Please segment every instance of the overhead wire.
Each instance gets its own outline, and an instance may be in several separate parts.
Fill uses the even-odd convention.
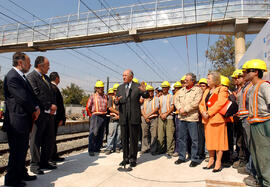
[[[162,79],[162,76],[153,68],[142,58],[139,56],[137,52],[133,49],[126,43],[124,44],[129,47],[144,63],[160,78]],[[121,25],[117,19],[115,19],[115,17],[111,14],[106,7],[101,1],[102,0],[99,0],[99,1],[107,11],[108,12],[109,12],[109,13],[118,24],[118,25],[122,27],[122,29],[124,29],[122,25]],[[109,7],[110,10],[114,10],[110,7],[106,1],[107,0],[102,1],[107,4],[106,5]],[[141,47],[140,49],[145,53],[143,49]],[[137,42],[136,45],[138,46]]]
[[[119,37],[119,38],[122,42],[123,43],[140,59],[147,67],[151,70],[159,77],[161,76],[154,70],[153,69],[137,52],[124,41]],[[111,31],[111,32],[115,33],[114,32],[108,24],[106,23],[105,22],[101,17],[97,15],[95,11],[94,11],[82,0],[81,1],[81,3],[90,11],[99,19],[100,19],[102,23],[108,27]],[[101,4],[106,10],[113,18],[119,25],[119,26],[123,27],[122,26],[115,18],[102,2],[100,1]]]
[[[210,25],[209,29],[208,38],[207,46],[207,50],[209,50],[210,39],[211,27]],[[213,12],[214,2],[215,0],[212,0],[211,14],[210,21],[211,24],[213,16]],[[204,70],[204,76],[206,74],[206,70],[207,58],[205,54]]]
[[[33,28],[32,28],[29,26],[11,17],[1,12],[0,13],[1,14],[18,23],[19,23],[32,30],[39,33],[44,36],[48,37],[48,36],[38,31]],[[33,14],[29,11],[24,8],[11,0],[8,0],[12,3],[18,7],[22,9],[34,17],[39,19],[41,21],[47,24],[50,24],[48,23],[42,19],[37,16]],[[110,66],[108,66],[103,64],[104,63],[99,62],[96,60],[92,61],[100,65],[101,65],[102,63],[104,68],[105,66],[106,68]],[[77,51],[73,49],[72,49],[75,53]],[[94,58],[87,58],[92,60]],[[84,55],[85,58],[88,55]],[[111,67],[110,70],[112,69]],[[50,37],[49,38],[50,40]]]
[[[198,77],[199,78],[200,78],[198,70],[199,70],[199,64],[198,60],[199,62],[198,57],[198,35],[197,31],[195,36],[196,48],[196,74]],[[197,24],[197,0],[194,0],[195,12],[195,21]]]
[[[172,75],[166,71],[166,67],[165,69],[155,58],[151,58],[147,57],[151,60],[150,61],[154,63],[159,71],[162,72],[163,75],[165,75],[165,77],[169,78],[168,75]],[[149,56],[153,57],[153,56],[147,48],[142,44],[140,44],[143,48],[149,55]],[[146,12],[147,10],[143,4],[140,0],[136,0],[143,8]],[[152,17],[148,15],[148,17],[152,19],[153,22],[154,20],[155,22],[154,18],[152,18]]]

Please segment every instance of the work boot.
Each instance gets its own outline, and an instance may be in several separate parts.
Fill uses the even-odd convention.
[[[178,157],[180,155],[176,152],[175,152],[171,155],[174,157]]]
[[[240,167],[237,169],[238,173],[246,175],[251,175],[249,174],[251,173],[247,172],[246,167]]]
[[[235,162],[234,162],[232,167],[236,169],[240,167],[245,167],[246,166],[246,162],[242,161],[243,160],[239,160]]]
[[[249,177],[244,178],[243,182],[248,186],[252,186],[259,187],[260,186],[257,180],[251,175],[247,176]]]

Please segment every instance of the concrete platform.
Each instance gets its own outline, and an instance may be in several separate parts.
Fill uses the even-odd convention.
[[[46,175],[40,175],[36,181],[27,182],[27,187],[50,187],[54,186],[61,187],[74,187],[78,186],[82,187],[97,186],[115,186],[119,187],[134,186],[165,186],[181,186],[190,187],[194,186],[198,187],[203,186],[245,186],[242,181],[247,176],[245,175],[238,174],[236,169],[231,168],[224,168],[220,173],[214,173],[210,170],[204,170],[201,168],[208,163],[204,162],[195,168],[190,168],[189,165],[190,161],[180,165],[175,165],[174,162],[177,158],[169,158],[164,155],[154,156],[146,153],[138,158],[138,165],[130,172],[120,172],[117,170],[118,166],[122,159],[122,153],[114,153],[108,156],[102,153],[94,157],[89,157],[88,152],[83,152],[76,155],[72,155],[66,158],[66,161],[58,164],[58,169],[50,171],[46,171]],[[0,185],[3,185],[4,181],[4,177],[0,177]]]

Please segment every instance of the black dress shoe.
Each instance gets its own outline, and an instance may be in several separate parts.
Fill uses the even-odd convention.
[[[212,171],[213,173],[220,172],[222,169],[222,167],[218,168],[220,169],[213,169]]]
[[[4,184],[5,186],[16,187],[25,187],[26,185],[26,183],[22,181],[17,183],[12,182],[14,183],[9,182],[5,182]]]
[[[50,170],[55,169],[58,167],[50,164],[45,164],[47,165],[42,165],[41,164],[40,169],[49,169]]]
[[[137,163],[136,165],[136,162],[131,162],[130,165],[130,167],[136,167]]]
[[[53,158],[52,161],[58,162],[62,162],[66,159],[61,157],[55,157],[57,158]]]
[[[93,152],[89,152],[89,156],[95,156],[95,153]]]
[[[210,169],[213,169],[214,167],[214,163],[209,167],[205,166],[205,167],[202,168],[208,170]]]
[[[124,166],[130,163],[129,162],[128,160],[124,160],[118,165],[123,166]]]
[[[178,165],[185,162],[184,160],[179,159],[175,161],[175,164]]]
[[[37,179],[37,176],[33,175],[32,176],[27,174],[27,176],[26,174],[23,178],[24,181],[32,181]]]
[[[42,170],[38,169],[30,169],[31,172],[38,175],[43,175],[44,173]]]
[[[191,162],[189,166],[190,167],[195,167],[200,164],[200,163],[192,161]]]

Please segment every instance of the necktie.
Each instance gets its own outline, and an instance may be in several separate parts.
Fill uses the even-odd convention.
[[[45,82],[48,87],[49,87],[49,82],[46,80],[44,75],[42,75],[42,78],[44,82]]]
[[[126,90],[126,97],[128,97],[129,91],[129,83],[127,83],[126,88],[125,92]]]

